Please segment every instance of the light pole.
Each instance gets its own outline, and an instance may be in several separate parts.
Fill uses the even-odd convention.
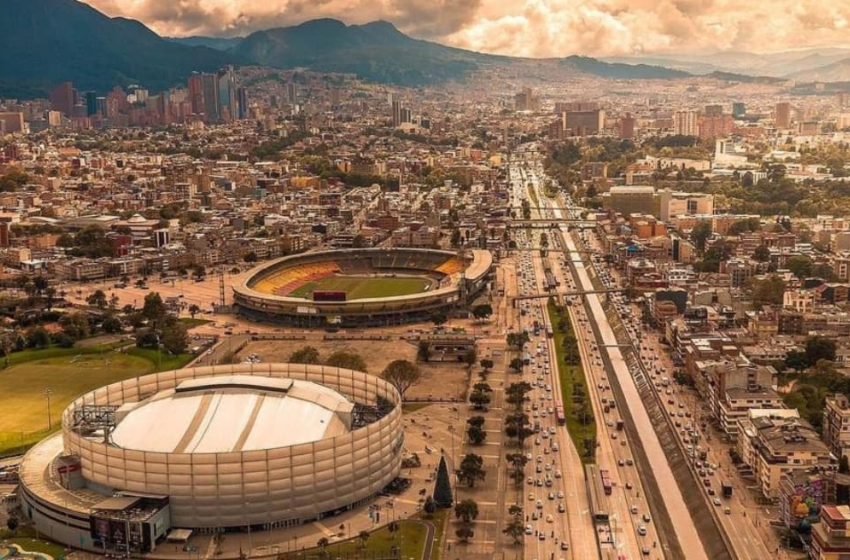
[[[45,388],[44,392],[47,402],[47,409],[48,429],[49,432],[52,428],[51,410],[50,405],[50,397],[53,391],[49,388]]]

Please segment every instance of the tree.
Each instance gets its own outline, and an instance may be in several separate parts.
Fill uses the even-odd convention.
[[[818,361],[823,360],[834,362],[836,358],[836,342],[832,339],[820,336],[811,336],[806,339],[805,348],[805,352],[806,360],[809,366],[815,365]]]
[[[765,245],[759,245],[754,251],[753,255],[753,259],[759,262],[766,262],[770,260],[770,252],[769,248]]]
[[[362,248],[366,246],[366,244],[365,237],[361,234],[356,234],[352,240],[352,247],[355,248]]]
[[[105,317],[102,323],[102,327],[105,332],[112,334],[121,332],[123,328],[123,324],[119,318],[113,314],[110,314]]]
[[[813,262],[810,257],[799,255],[801,256],[794,256],[787,259],[786,266],[796,277],[802,279],[810,276]]]
[[[477,426],[469,425],[467,431],[467,437],[471,445],[479,445],[483,444],[486,439],[487,435],[485,431],[481,427]]]
[[[441,509],[447,509],[453,506],[453,498],[452,489],[445,457],[441,456],[437,471],[433,496],[434,501],[437,507]]]
[[[476,482],[485,480],[486,473],[483,467],[483,458],[477,454],[469,453],[464,456],[460,463],[460,467],[457,471],[458,478],[464,481],[470,488],[474,488]]]
[[[477,359],[477,350],[473,347],[467,350],[461,357],[461,361],[469,367],[476,363]]]
[[[54,304],[56,300],[57,292],[56,288],[49,287],[44,290],[45,305],[48,311],[51,311]]]
[[[201,308],[196,304],[192,304],[188,306],[188,311],[192,319],[194,319],[197,314],[201,312]]]
[[[476,320],[480,320],[488,318],[493,315],[493,310],[491,304],[481,304],[473,307],[471,311],[473,316]]]
[[[28,333],[28,345],[34,348],[40,349],[47,348],[50,344],[50,334],[44,327],[36,327]]]
[[[10,531],[14,533],[17,529],[19,526],[19,522],[17,518],[13,516],[10,516],[7,520],[6,525],[9,530]]]
[[[428,518],[431,518],[437,509],[437,505],[435,501],[430,494],[425,500],[423,506],[423,510]]]
[[[258,261],[258,257],[256,252],[252,251],[248,251],[243,257],[244,262],[249,263],[254,263]]]
[[[88,304],[98,308],[99,309],[105,309],[108,304],[108,300],[106,295],[103,290],[98,289],[94,292],[88,296],[86,300]]]
[[[524,528],[522,520],[515,517],[508,522],[503,530],[503,533],[511,537],[515,545],[519,545],[522,541],[524,533]]]
[[[198,264],[193,267],[193,274],[195,278],[202,278],[206,276],[206,270],[204,266],[199,264]]]
[[[485,424],[485,419],[483,416],[477,415],[471,417],[467,419],[467,425],[472,426],[481,427]]]
[[[528,382],[522,381],[523,382],[513,383],[506,388],[505,393],[506,402],[513,404],[519,409],[524,401],[527,395],[531,390],[531,386]]]
[[[466,543],[474,537],[474,531],[468,524],[462,524],[455,532],[455,533],[461,543]]]
[[[365,372],[367,371],[366,363],[360,355],[354,352],[350,352],[339,350],[331,354],[326,361],[326,365],[341,368]]]
[[[477,502],[471,499],[465,499],[455,505],[455,515],[456,519],[460,519],[464,523],[469,523],[477,518],[479,514],[479,508]]]
[[[750,286],[752,293],[753,305],[759,309],[765,306],[776,305],[781,305],[783,301],[786,285],[784,280],[780,276],[773,274],[764,279],[755,279],[751,281]]]
[[[449,320],[446,314],[441,312],[437,312],[431,315],[431,320],[435,326],[440,326],[444,324]]]
[[[317,365],[322,363],[317,349],[309,345],[301,348],[292,353],[289,358],[289,363]]]
[[[163,300],[158,292],[153,292],[145,295],[142,311],[143,317],[149,321],[151,327],[156,331],[163,325],[168,314]]]
[[[417,359],[423,362],[429,362],[431,355],[431,345],[429,341],[425,340],[420,340],[418,344],[417,355]]]
[[[460,246],[462,239],[461,231],[457,227],[451,232],[450,242],[452,247],[456,247]]]
[[[473,404],[475,409],[481,409],[491,402],[491,397],[488,393],[481,391],[477,390],[473,390],[470,395],[469,399],[471,404]]]
[[[518,373],[522,370],[524,364],[522,359],[517,357],[512,359],[509,365],[510,369]]]
[[[798,372],[801,372],[808,367],[808,362],[805,353],[794,350],[789,350],[786,354],[784,361],[785,366]]]
[[[520,333],[507,333],[506,338],[507,345],[513,348],[518,349],[522,348],[526,343],[530,341],[530,335],[524,331]]]
[[[59,321],[61,327],[64,334],[75,341],[88,337],[90,333],[90,328],[87,316],[82,312],[74,312],[62,316]]]
[[[712,233],[712,226],[710,222],[706,221],[701,221],[694,226],[690,233],[690,239],[700,254],[705,251],[706,242]]]
[[[365,547],[370,535],[369,531],[365,530],[361,530],[359,534],[358,533],[358,537],[361,542],[361,547]]]
[[[421,371],[411,362],[404,360],[395,360],[386,366],[381,375],[384,379],[395,387],[403,399],[407,390],[421,379]]]
[[[183,353],[187,350],[189,343],[188,329],[183,323],[173,320],[161,330],[160,341],[163,348],[168,352],[174,355],[178,355]]]

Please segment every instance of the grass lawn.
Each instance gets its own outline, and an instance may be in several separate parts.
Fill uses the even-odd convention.
[[[574,366],[566,364],[565,360],[563,343],[566,333],[559,331],[557,327],[559,318],[556,307],[550,302],[547,308],[551,324],[553,327],[557,358],[558,372],[561,385],[562,399],[568,432],[583,463],[591,463],[595,462],[595,456],[586,456],[584,441],[588,438],[596,439],[597,433],[595,421],[584,424],[577,419],[572,409],[574,405],[572,397],[575,386],[580,386],[587,399],[590,398],[585,374],[581,365]],[[571,324],[568,329],[573,329]]]
[[[347,300],[353,300],[371,298],[389,297],[413,294],[422,292],[432,283],[429,279],[417,277],[373,277],[351,276],[333,276],[309,282],[290,293],[289,297],[310,298],[314,290],[323,291],[343,291],[347,293]]]
[[[51,390],[50,409],[53,430],[57,429],[63,409],[75,398],[85,392],[110,383],[160,370],[175,369],[181,367],[191,360],[191,355],[170,356],[163,353],[161,368],[157,364],[157,352],[133,347],[126,353],[113,352],[115,344],[67,349],[55,347],[41,350],[29,350],[11,354],[9,358],[9,367],[0,370],[0,455],[34,444],[50,433],[47,424],[47,402],[44,392],[47,387]]]
[[[185,317],[178,320],[185,325],[189,329],[199,326],[207,324],[213,321],[197,318]]]
[[[395,534],[391,534],[385,526],[371,533],[365,544],[358,538],[351,539],[337,543],[330,544],[326,548],[330,558],[340,558],[349,560],[392,557],[391,552],[394,546],[401,546],[401,558],[412,558],[420,560],[422,556],[427,530],[424,525],[413,521],[403,520],[398,522],[399,529]],[[440,515],[445,516],[445,512],[438,512],[431,521],[435,526],[435,534],[431,560],[437,560],[438,556],[440,529],[444,522],[439,520]],[[314,548],[297,553],[291,553],[283,556],[286,560],[320,558],[320,549]]]
[[[40,539],[25,537],[12,537],[4,539],[9,543],[18,545],[26,552],[33,552],[46,554],[51,556],[56,560],[65,555],[65,551],[64,547],[51,541]],[[18,533],[22,533],[19,529]]]

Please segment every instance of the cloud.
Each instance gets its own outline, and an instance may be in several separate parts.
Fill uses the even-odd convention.
[[[331,17],[355,24],[384,18],[413,36],[480,51],[521,56],[544,57],[584,54],[592,56],[626,54],[637,52],[694,51],[736,49],[763,52],[814,46],[835,46],[848,44],[847,29],[850,25],[850,3],[846,0],[404,0],[84,0],[105,13],[138,19],[165,36],[202,35],[227,36],[242,35],[265,28],[297,24],[313,18]]]

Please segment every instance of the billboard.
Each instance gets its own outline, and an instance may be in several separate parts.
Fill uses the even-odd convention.
[[[344,291],[312,291],[312,297],[313,301],[320,301],[343,302],[347,300],[347,293]]]

